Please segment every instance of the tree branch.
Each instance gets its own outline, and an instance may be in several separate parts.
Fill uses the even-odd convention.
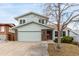
[[[63,23],[63,26],[66,22],[67,23],[74,13],[79,11],[79,9],[77,10],[72,11],[70,15],[67,20]]]
[[[72,4],[67,6],[66,4],[67,7],[64,7],[61,12],[61,13],[71,7],[78,6],[79,6],[79,4]]]
[[[75,18],[79,16],[79,14],[78,14],[74,16],[68,21],[68,22],[63,25],[62,24],[62,29],[66,28],[69,23]]]

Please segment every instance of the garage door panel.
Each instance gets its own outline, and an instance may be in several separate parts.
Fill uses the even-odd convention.
[[[18,41],[41,41],[41,32],[18,32]]]

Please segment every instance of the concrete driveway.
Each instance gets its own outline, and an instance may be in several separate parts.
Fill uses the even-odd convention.
[[[47,43],[37,42],[25,42],[11,41],[0,41],[0,56],[47,56],[48,55],[47,48],[48,44]]]

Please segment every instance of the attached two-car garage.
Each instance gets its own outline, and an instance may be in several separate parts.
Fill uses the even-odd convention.
[[[40,40],[41,38],[41,32],[40,31],[38,32],[39,31],[34,32],[36,31],[32,31],[28,32],[30,31],[27,31],[23,32],[18,32],[18,40],[21,41],[42,41]]]
[[[17,29],[17,40],[20,41],[42,41],[41,37],[42,39],[41,30],[44,29],[51,29],[49,27],[35,22],[31,22],[17,27],[14,29]]]

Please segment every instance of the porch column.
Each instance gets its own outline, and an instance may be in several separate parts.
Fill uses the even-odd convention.
[[[47,38],[47,30],[45,30],[45,37],[44,35],[45,40],[49,40]]]

